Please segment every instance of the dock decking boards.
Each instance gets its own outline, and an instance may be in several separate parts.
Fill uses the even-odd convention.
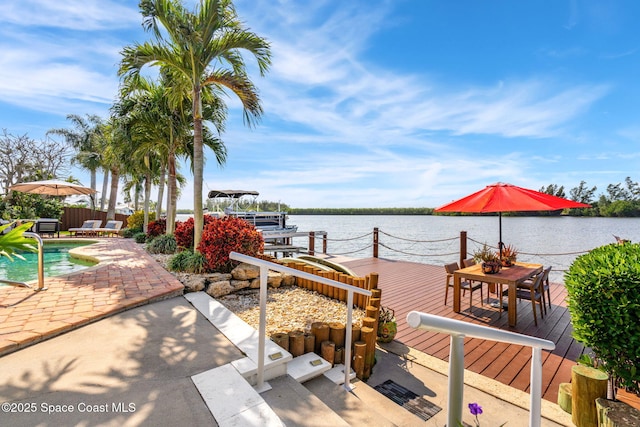
[[[483,291],[485,299],[483,307],[480,302],[480,292],[474,292],[472,309],[470,313],[468,293],[461,298],[461,313],[453,313],[453,297],[450,289],[447,305],[444,305],[445,285],[445,267],[409,262],[370,258],[349,261],[343,263],[362,276],[374,272],[379,273],[379,287],[382,291],[382,305],[394,309],[398,325],[397,341],[422,352],[446,361],[449,357],[449,335],[417,330],[407,326],[406,315],[414,310],[506,330],[553,341],[557,348],[551,352],[543,351],[543,376],[542,383],[543,399],[557,402],[558,385],[562,382],[570,382],[572,368],[585,347],[573,339],[569,313],[565,302],[566,290],[562,284],[550,283],[552,307],[548,308],[544,319],[538,319],[538,327],[534,323],[530,300],[519,301],[517,327],[509,327],[507,311],[500,312],[486,303],[488,291],[486,285]],[[527,347],[469,338],[465,340],[465,368],[523,391],[529,392],[531,350]],[[495,294],[490,294],[490,298],[495,298]]]

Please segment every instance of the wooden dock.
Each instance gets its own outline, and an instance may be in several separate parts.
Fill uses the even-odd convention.
[[[343,262],[347,266],[362,276],[372,272],[379,272],[379,287],[382,291],[382,305],[394,309],[398,325],[396,340],[410,347],[445,361],[449,359],[449,335],[412,329],[406,322],[406,315],[414,310],[506,330],[553,341],[557,345],[553,352],[543,351],[543,369],[542,390],[544,399],[556,403],[559,383],[571,381],[571,368],[584,350],[584,346],[573,339],[570,318],[566,303],[566,291],[563,284],[550,283],[552,305],[543,319],[538,318],[538,326],[534,325],[531,302],[527,300],[519,301],[517,327],[509,327],[507,312],[501,313],[487,303],[487,286],[483,289],[485,300],[482,307],[479,292],[474,292],[473,306],[470,312],[468,294],[462,298],[462,313],[453,312],[452,287],[446,305],[444,303],[446,274],[443,266],[426,265],[418,263],[371,258]],[[520,390],[529,392],[531,348],[516,345],[511,345],[478,339],[466,338],[464,347],[465,368]]]

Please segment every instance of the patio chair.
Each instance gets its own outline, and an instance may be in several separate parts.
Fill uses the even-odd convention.
[[[97,235],[96,229],[99,228],[102,223],[102,220],[85,220],[81,227],[75,228],[69,228],[68,230],[71,236],[79,237],[77,236],[81,234],[84,235]]]
[[[550,285],[549,280],[549,276],[552,266],[549,267],[543,270],[542,274],[543,274],[541,286],[542,286],[542,297],[545,314],[547,313],[547,304],[551,309]],[[532,285],[534,279],[530,279],[525,281],[518,285],[519,287],[522,285],[526,286],[527,288]]]
[[[454,272],[459,269],[458,262],[447,264],[445,266],[446,274],[447,272],[446,278],[445,299],[444,303],[446,306],[447,303],[449,287],[453,287],[454,285],[452,280]],[[472,303],[473,291],[480,289],[481,299],[481,305],[483,305],[483,299],[482,282],[477,283],[473,283],[468,281],[461,281],[460,285],[464,295],[468,289],[470,292],[470,310],[471,312]]]
[[[518,299],[523,299],[530,300],[532,304],[534,323],[537,327],[536,302],[540,307],[540,312],[541,318],[544,318],[543,307],[543,288],[542,283],[544,275],[544,271],[535,276],[531,281],[519,283],[517,287],[516,294]],[[508,290],[505,290],[501,296],[508,296]]]
[[[94,230],[98,233],[98,235],[105,235],[110,238],[112,235],[118,235],[124,221],[108,220],[104,227],[98,228]]]
[[[36,221],[35,226],[35,232],[39,234],[46,234],[53,238],[56,232],[59,239],[60,225],[60,221],[54,218],[41,218]]]

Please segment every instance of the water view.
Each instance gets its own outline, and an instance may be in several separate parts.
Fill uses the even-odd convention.
[[[461,231],[467,231],[469,254],[485,243],[496,247],[499,239],[499,225],[497,216],[461,216],[455,217],[433,216],[317,216],[292,215],[288,222],[298,225],[298,231],[328,231],[328,252],[357,258],[372,256],[372,234],[374,226],[380,229],[379,257],[441,265],[458,260],[459,236]],[[502,239],[505,244],[512,244],[521,252],[517,260],[553,266],[551,280],[562,282],[563,271],[567,269],[576,257],[596,247],[615,242],[615,235],[636,242],[640,241],[640,218],[529,217],[502,217]],[[307,238],[295,238],[294,244],[307,247]],[[320,251],[322,247],[319,239],[316,243],[316,251]]]

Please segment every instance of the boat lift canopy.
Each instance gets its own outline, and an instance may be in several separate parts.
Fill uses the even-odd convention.
[[[254,196],[256,197],[260,194],[256,191],[238,190],[211,190],[208,194],[208,198],[213,199],[213,198],[224,197],[235,199],[238,199],[244,196]]]

